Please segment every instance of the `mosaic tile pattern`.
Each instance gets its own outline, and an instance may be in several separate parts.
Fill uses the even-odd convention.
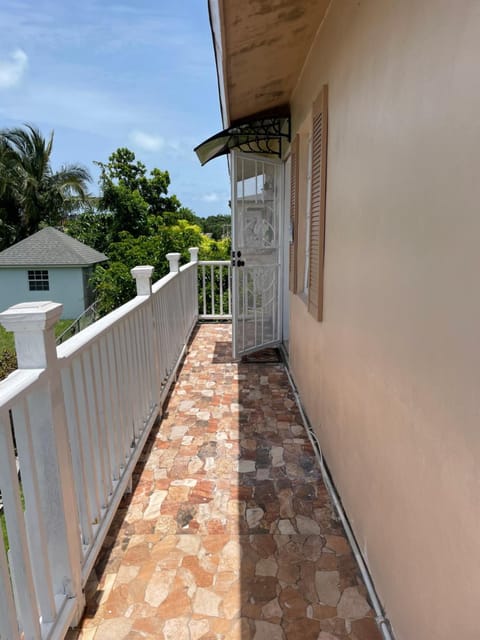
[[[80,629],[69,632],[69,639],[102,640],[149,638],[164,640],[381,640],[351,550],[335,517],[310,444],[303,427],[282,365],[273,356],[240,364],[232,362],[230,325],[199,325],[160,427],[153,431],[134,475],[134,492],[124,498],[86,589],[87,607]]]

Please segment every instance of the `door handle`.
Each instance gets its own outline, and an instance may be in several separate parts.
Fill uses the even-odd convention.
[[[243,267],[245,264],[245,262],[239,259],[241,257],[242,253],[240,250],[238,251],[232,251],[232,255],[231,266],[233,267],[237,266],[238,267]]]

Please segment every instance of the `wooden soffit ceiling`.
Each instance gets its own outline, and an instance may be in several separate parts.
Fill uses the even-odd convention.
[[[288,104],[315,35],[325,15],[330,0],[210,0],[210,14],[215,45],[221,98],[225,125],[257,113]]]

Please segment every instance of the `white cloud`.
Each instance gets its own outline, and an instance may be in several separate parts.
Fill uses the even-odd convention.
[[[214,192],[212,192],[202,196],[202,201],[210,203],[219,201],[220,198],[218,193]]]
[[[139,130],[135,130],[130,133],[130,140],[138,147],[144,151],[158,151],[165,146],[165,141],[162,137],[153,135],[143,132]]]
[[[60,83],[40,81],[33,76],[19,97],[13,92],[4,92],[0,101],[0,118],[18,123],[35,121],[42,128],[57,128],[62,127],[103,137],[125,138],[126,134],[139,120],[146,121],[150,115],[141,106],[125,103],[119,95],[91,87],[87,88]]]
[[[16,86],[21,80],[28,64],[28,56],[23,50],[18,48],[13,51],[7,59],[0,59],[0,89],[6,89]]]

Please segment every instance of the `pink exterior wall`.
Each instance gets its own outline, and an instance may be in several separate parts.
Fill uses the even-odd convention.
[[[480,587],[480,3],[468,0],[334,0],[309,56],[292,99],[293,130],[308,133],[311,105],[323,83],[329,84],[329,116],[324,321],[318,324],[308,313],[301,295],[291,296],[290,345],[291,366],[309,417],[319,435],[324,453],[399,640],[473,640],[479,638],[478,602]],[[305,198],[301,199],[300,216],[304,215]],[[300,171],[305,181],[305,160]]]

